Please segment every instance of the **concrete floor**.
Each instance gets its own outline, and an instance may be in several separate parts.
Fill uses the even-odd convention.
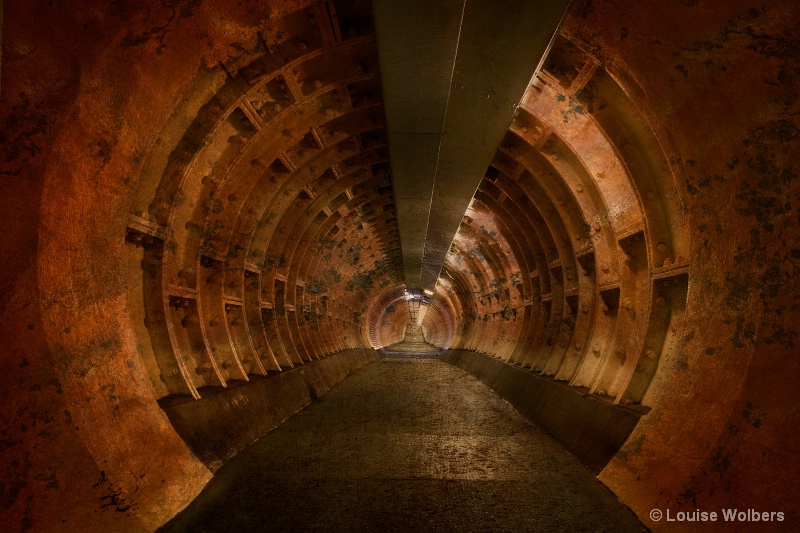
[[[492,391],[465,372],[435,358],[391,358],[368,365],[222,467],[197,500],[160,530],[166,532],[288,531],[647,531],[634,515],[580,463],[532,425]]]

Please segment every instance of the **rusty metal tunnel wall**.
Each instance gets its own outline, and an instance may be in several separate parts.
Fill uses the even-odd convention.
[[[797,518],[796,404],[800,199],[797,192],[797,16],[790,1],[756,8],[741,0],[712,6],[699,2],[574,1],[539,71],[534,75],[456,233],[435,289],[411,313],[404,279],[371,3],[365,0],[207,2],[163,3],[148,9],[86,1],[77,7],[37,1],[6,7],[2,66],[4,271],[0,276],[0,329],[5,344],[3,362],[4,507],[10,522],[31,531],[153,530],[185,506],[229,457],[354,371],[378,357],[376,350],[399,342],[417,314],[427,343],[449,351],[449,359],[530,408],[533,417],[599,473],[599,478],[642,518],[651,508],[686,503],[758,507],[776,501]]]

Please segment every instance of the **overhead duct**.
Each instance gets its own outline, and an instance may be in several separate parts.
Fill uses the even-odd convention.
[[[477,187],[507,129],[517,105],[545,53],[569,2],[565,0],[554,2],[493,2],[465,1],[431,2],[378,0],[373,4],[384,93],[392,168],[406,286],[433,290],[449,247]]]

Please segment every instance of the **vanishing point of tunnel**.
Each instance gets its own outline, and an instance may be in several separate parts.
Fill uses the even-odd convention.
[[[796,381],[800,376],[800,12],[794,2],[734,0],[171,0],[139,2],[12,0],[0,4],[0,262],[0,530],[30,532],[287,531],[800,531],[800,407]]]

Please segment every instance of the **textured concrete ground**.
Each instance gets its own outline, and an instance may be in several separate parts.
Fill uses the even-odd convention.
[[[441,353],[441,349],[431,344],[426,341],[421,326],[412,322],[406,326],[404,339],[397,343],[392,344],[381,349],[380,351],[382,355],[387,356],[401,355],[430,356]]]
[[[645,531],[641,523],[590,472],[475,378],[439,359],[393,358],[370,364],[239,455],[219,471],[210,484],[187,509],[161,529],[165,532],[279,531]]]

